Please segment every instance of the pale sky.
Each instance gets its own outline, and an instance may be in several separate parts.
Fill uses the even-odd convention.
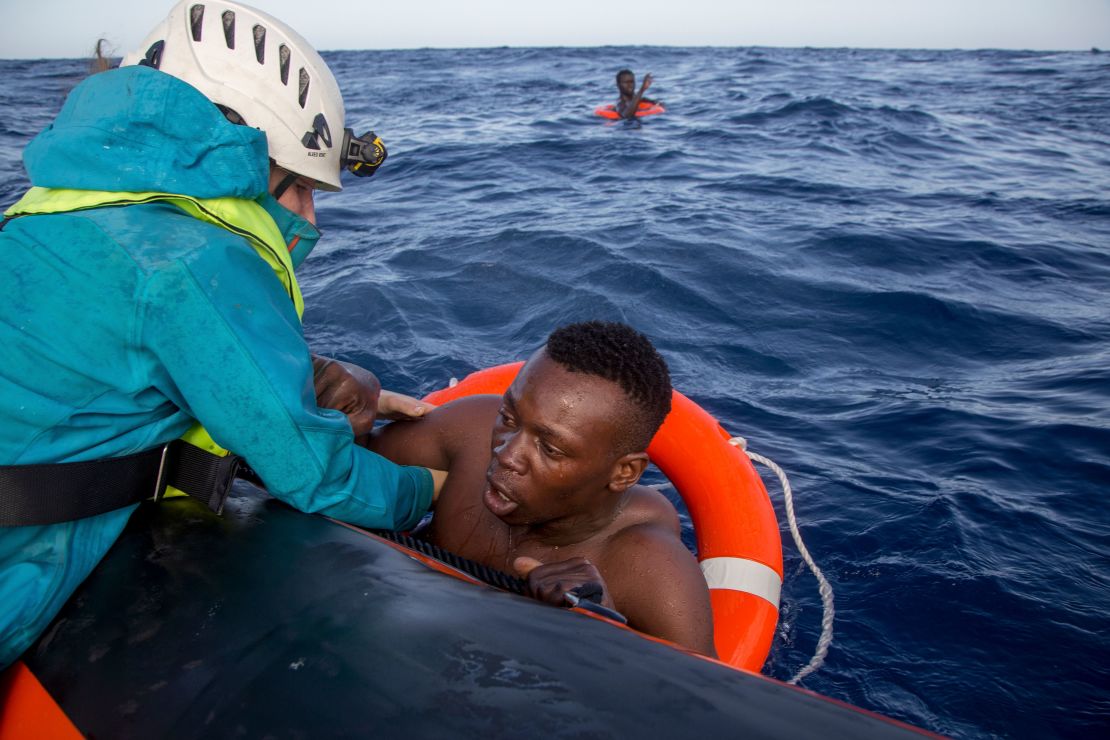
[[[1059,50],[1110,49],[1110,0],[547,0],[541,3],[519,0],[255,0],[249,3],[290,24],[320,50],[484,47],[489,46],[595,46],[599,45],[744,46],[901,48],[981,48]],[[1,0],[0,58],[87,57],[98,37],[106,37],[117,55],[132,50],[174,4],[168,0]]]

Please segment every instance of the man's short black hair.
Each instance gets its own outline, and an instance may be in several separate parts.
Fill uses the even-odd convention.
[[[628,69],[621,69],[616,75],[616,81],[619,83],[620,78],[624,75],[629,75],[634,77],[634,73]]]
[[[590,321],[563,326],[555,330],[547,340],[546,350],[549,357],[570,371],[595,375],[618,384],[625,392],[633,406],[623,437],[621,454],[645,449],[671,409],[672,386],[666,363],[648,339],[644,335],[627,325],[613,322]]]

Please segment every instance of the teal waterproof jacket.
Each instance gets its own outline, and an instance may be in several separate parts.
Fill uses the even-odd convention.
[[[310,355],[290,290],[240,232],[189,214],[169,199],[11,218],[0,231],[0,465],[85,461],[145,451],[179,437],[199,420],[218,444],[246,458],[273,495],[306,512],[318,512],[366,527],[412,528],[432,503],[432,479],[426,469],[398,466],[357,445],[343,413],[316,408]],[[129,67],[95,75],[74,88],[55,122],[29,144],[23,158],[33,186],[87,191],[176,193],[198,199],[235,198],[260,204],[293,248],[292,262],[303,259],[319,232],[266,194],[269,169],[264,133],[231,123],[198,91],[173,77],[145,67]],[[120,534],[134,506],[94,517],[56,525],[0,528],[0,667],[10,664],[30,645]],[[276,568],[296,567],[291,562],[259,564]]]

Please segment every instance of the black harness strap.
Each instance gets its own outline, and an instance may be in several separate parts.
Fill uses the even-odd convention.
[[[164,446],[126,456],[81,462],[8,466],[0,466],[0,527],[55,524],[101,514],[152,498],[161,498],[167,486],[172,486],[202,501],[213,511],[220,512],[234,477],[246,464],[236,455],[221,457],[177,439]]]

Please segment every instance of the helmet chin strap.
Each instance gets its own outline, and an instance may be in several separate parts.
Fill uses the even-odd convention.
[[[271,193],[275,200],[280,200],[281,197],[288,188],[299,179],[298,175],[289,172],[278,184]]]

